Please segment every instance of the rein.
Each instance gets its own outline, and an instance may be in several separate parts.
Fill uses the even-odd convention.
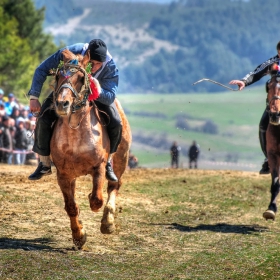
[[[280,75],[276,74],[275,74],[271,76],[271,78],[275,77],[276,81],[276,83],[278,86],[279,88],[280,86],[280,85],[278,85],[280,81]],[[280,96],[279,95],[275,95],[268,101],[268,105],[270,105],[273,100],[280,100]],[[270,111],[269,109],[268,111]],[[271,80],[270,81],[271,83]]]

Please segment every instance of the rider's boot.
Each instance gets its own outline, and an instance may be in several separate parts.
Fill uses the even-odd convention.
[[[110,153],[106,166],[106,179],[110,181],[117,182],[118,182],[118,179],[114,172],[112,164],[111,165],[112,154],[115,153],[120,142],[121,138],[122,130],[122,126],[120,125],[108,131],[108,135],[110,140]]]
[[[117,182],[118,182],[118,179],[113,170],[113,168],[111,162],[111,155],[108,157],[110,158],[107,163],[106,166],[106,179],[110,181]]]
[[[30,180],[38,180],[40,179],[44,176],[52,174],[51,167],[51,161],[49,156],[50,154],[50,142],[52,134],[52,130],[51,123],[49,123],[45,122],[42,118],[38,118],[36,125],[35,132],[35,142],[33,148],[34,152],[39,154],[39,156],[40,160],[37,169],[27,178]]]
[[[260,129],[259,132],[259,138],[261,147],[264,154],[266,158],[265,159],[261,169],[259,172],[259,174],[270,174],[270,170],[267,158],[266,143],[266,131]]]
[[[46,161],[42,161],[41,157],[40,155],[40,160],[39,164],[37,168],[28,178],[30,180],[38,180],[42,178],[44,176],[53,174],[52,173],[51,169],[51,165],[49,162],[49,165]]]

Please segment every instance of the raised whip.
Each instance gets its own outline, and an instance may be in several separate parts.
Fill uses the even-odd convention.
[[[213,80],[206,78],[202,78],[204,79],[199,80],[192,84],[195,85],[203,81],[208,81],[223,87],[228,89],[232,91],[238,91],[239,89],[240,88],[236,89],[233,89],[220,83]]]

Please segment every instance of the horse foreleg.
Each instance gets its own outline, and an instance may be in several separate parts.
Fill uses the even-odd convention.
[[[69,181],[70,180],[64,177],[65,178],[59,178],[58,181],[60,187],[63,194],[65,205],[65,209],[70,219],[70,227],[71,225],[73,243],[80,249],[85,244],[86,240],[86,233],[81,222],[81,221],[78,220],[79,212],[79,208],[76,202],[75,201],[75,187],[76,179]]]
[[[105,180],[105,165],[103,164],[98,167],[99,168],[94,168],[92,175],[93,179],[93,187],[92,191],[88,196],[91,210],[95,212],[97,212],[103,205],[104,200],[103,199],[103,187]]]
[[[120,180],[119,178],[119,182],[113,182],[109,181],[107,190],[108,196],[107,202],[104,208],[103,215],[101,222],[101,228],[100,226],[101,233],[106,234],[110,234],[114,232],[115,230],[115,221],[114,223],[115,218],[114,218],[116,207],[116,203],[115,203],[118,190],[120,186]]]
[[[276,204],[277,197],[279,193],[279,165],[277,164],[272,166],[270,164],[271,172],[271,178],[272,182],[271,183],[271,199],[267,210],[263,213],[263,217],[267,220],[270,219],[274,220],[277,210],[277,202]]]
[[[114,171],[118,179],[118,182],[113,182],[109,181],[108,184],[107,191],[108,197],[107,202],[104,208],[103,215],[101,222],[101,227],[100,229],[103,234],[112,234],[115,230],[115,220],[116,202],[116,198],[119,190],[121,186],[122,182],[121,178],[126,169],[127,165],[129,149],[129,143],[121,143],[118,149],[113,158],[113,165]]]

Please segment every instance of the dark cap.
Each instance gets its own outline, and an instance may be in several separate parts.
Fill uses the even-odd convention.
[[[15,97],[14,96],[14,94],[13,93],[9,93],[8,97],[11,98]]]
[[[90,50],[90,59],[92,60],[96,60],[101,62],[105,62],[106,60],[107,47],[105,43],[100,39],[94,39],[90,41],[88,49]]]
[[[2,117],[2,120],[3,122],[9,120],[9,117],[5,115]]]

